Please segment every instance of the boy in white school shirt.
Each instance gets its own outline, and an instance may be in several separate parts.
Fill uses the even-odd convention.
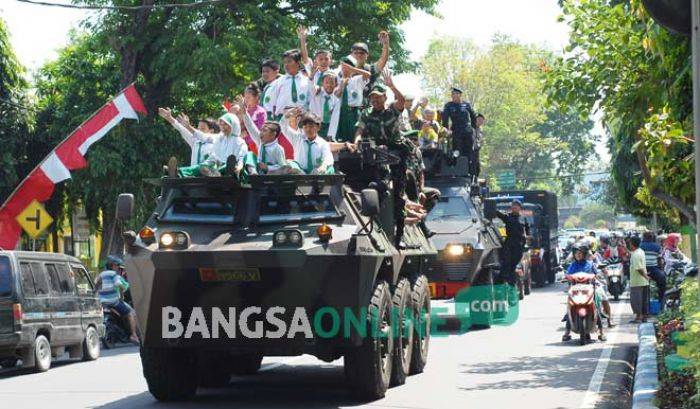
[[[330,145],[327,141],[322,138],[318,137],[321,125],[321,119],[316,115],[312,113],[307,113],[303,115],[300,123],[301,129],[294,129],[289,125],[288,118],[299,114],[299,108],[293,108],[286,112],[280,124],[283,132],[290,140],[294,148],[295,161],[306,174],[334,174],[334,161]]]
[[[333,140],[332,135],[329,138],[329,130],[332,119],[335,112],[338,108],[340,104],[340,99],[335,95],[335,91],[337,84],[337,77],[335,73],[328,71],[322,76],[322,86],[313,86],[309,98],[309,111],[317,115],[322,120],[321,128],[319,132],[320,136],[328,141]]]
[[[311,83],[308,77],[302,73],[301,52],[297,49],[286,51],[283,55],[284,67],[286,73],[272,84],[272,103],[274,107],[274,112],[275,118],[279,119],[283,116],[285,107],[300,107],[307,111],[308,107],[308,99]]]
[[[306,27],[300,26],[297,30],[300,43],[300,48],[302,56],[302,61],[313,85],[320,87],[322,86],[323,77],[326,73],[333,72],[331,68],[333,62],[332,57],[332,53],[326,49],[318,49],[315,53],[314,58],[312,61],[308,52],[307,41],[307,31]]]
[[[284,148],[278,144],[278,138],[281,132],[281,126],[276,122],[270,121],[266,121],[259,130],[247,111],[241,98],[238,104],[232,107],[232,111],[244,125],[253,140],[258,148],[257,167],[260,174],[281,174],[302,173],[295,162],[286,160]]]
[[[157,113],[179,132],[183,139],[191,147],[191,157],[190,166],[195,166],[205,161],[211,154],[213,147],[211,143],[198,140],[194,137],[192,133],[173,117],[171,108],[159,108]],[[214,119],[204,119],[199,121],[197,129],[204,133],[216,134],[220,132],[219,126]]]

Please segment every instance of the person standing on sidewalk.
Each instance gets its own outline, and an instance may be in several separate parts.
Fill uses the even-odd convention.
[[[634,236],[630,238],[630,248],[631,252],[630,265],[630,302],[635,318],[631,323],[635,323],[646,322],[646,318],[648,314],[649,306],[649,277],[647,273],[645,257],[645,252],[640,247],[641,241],[639,237]]]
[[[660,311],[663,311],[666,287],[666,277],[662,268],[660,268],[661,262],[660,263],[662,250],[660,245],[656,242],[656,238],[653,232],[649,231],[643,233],[643,235],[640,247],[645,252],[645,259],[646,267],[649,277],[655,282],[658,292],[658,299],[660,306]]]

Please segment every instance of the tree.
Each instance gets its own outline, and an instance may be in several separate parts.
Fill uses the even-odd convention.
[[[581,226],[581,220],[578,216],[572,215],[564,222],[564,228],[568,229],[575,228]]]
[[[582,226],[588,227],[595,226],[598,221],[602,220],[607,223],[611,223],[614,218],[614,211],[608,206],[596,203],[591,203],[584,207],[579,214]]]
[[[39,122],[37,137],[53,141],[66,135],[124,86],[136,81],[150,114],[138,123],[123,123],[87,153],[89,168],[74,173],[74,179],[66,186],[67,204],[83,203],[94,226],[107,234],[111,234],[115,200],[119,193],[132,191],[136,196],[136,223],[142,223],[152,207],[156,192],[141,181],[145,178],[159,176],[169,156],[174,154],[182,160],[188,157],[186,146],[172,130],[156,118],[157,107],[169,106],[194,118],[214,116],[221,112],[220,103],[227,96],[242,92],[245,85],[259,76],[259,62],[266,57],[279,57],[283,51],[298,46],[295,29],[299,23],[310,28],[310,47],[327,47],[342,56],[354,41],[368,41],[372,58],[377,58],[381,48],[376,38],[380,28],[391,33],[392,58],[398,70],[410,68],[399,25],[408,18],[413,7],[431,13],[438,0],[405,0],[336,2],[303,0],[289,2],[268,0],[258,1],[244,0],[225,2],[191,8],[144,9],[124,11],[110,10],[83,24],[89,33],[74,34],[71,44],[60,52],[58,59],[42,68],[37,79],[38,114]],[[123,0],[120,5],[151,5],[155,0]],[[96,5],[110,5],[112,0],[86,0],[81,3]],[[103,256],[112,249],[103,246]],[[102,214],[102,224],[97,223]]]
[[[29,153],[29,141],[31,126],[31,110],[28,106],[30,102],[27,95],[28,84],[24,76],[25,71],[18,61],[12,49],[4,21],[0,17],[0,145],[4,148],[0,154],[0,167],[4,170],[0,174],[0,204],[5,201],[22,177],[27,174],[35,163],[28,163],[27,157]]]
[[[496,35],[488,49],[483,50],[475,46],[471,41],[455,37],[439,37],[432,40],[422,61],[423,82],[433,102],[443,101],[452,86],[460,85],[465,92],[465,99],[471,102],[475,109],[486,116],[485,137],[485,146],[481,153],[486,172],[492,174],[499,170],[514,169],[520,187],[524,188],[537,186],[559,191],[570,192],[573,188],[572,178],[560,184],[555,176],[566,174],[580,174],[589,160],[595,155],[593,148],[594,138],[590,133],[593,123],[589,120],[581,120],[577,112],[571,110],[549,109],[545,106],[542,78],[543,62],[552,58],[549,52],[534,46],[521,44],[505,36]]]
[[[571,27],[570,39],[566,54],[548,68],[547,87],[550,102],[554,105],[587,116],[594,110],[600,110],[610,137],[609,146],[612,155],[611,174],[623,206],[643,217],[661,210],[668,218],[680,220],[680,216],[694,223],[692,160],[687,154],[691,147],[687,139],[678,138],[692,128],[690,115],[692,111],[691,66],[689,43],[686,38],[670,33],[654,22],[647,14],[639,0],[591,0],[587,1],[562,1],[563,19]],[[669,171],[672,165],[678,165],[677,171]],[[665,124],[658,127],[660,115]],[[660,152],[665,152],[665,158],[661,159]]]

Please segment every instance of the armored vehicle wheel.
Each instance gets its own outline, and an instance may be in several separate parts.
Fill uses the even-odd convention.
[[[401,278],[397,284],[392,297],[394,326],[392,330],[392,335],[394,339],[394,349],[393,366],[391,376],[391,386],[403,385],[410,370],[410,365],[412,357],[414,330],[413,328],[415,308],[413,308],[413,300],[410,282],[405,278]]]
[[[100,355],[100,339],[96,329],[93,327],[88,327],[82,345],[82,361],[92,361],[97,359]]]
[[[231,362],[231,372],[235,375],[251,375],[255,373],[260,369],[262,360],[263,358],[262,354],[252,353],[253,354],[236,355],[232,357]]]
[[[367,333],[361,346],[347,352],[344,357],[345,372],[356,396],[364,400],[376,400],[384,397],[390,383],[391,378],[393,355],[393,338],[391,333],[392,325],[392,299],[389,289],[389,284],[382,280],[376,283],[368,309]]]
[[[430,319],[431,307],[430,295],[427,276],[423,275],[419,275],[413,284],[412,293],[415,322],[414,327],[413,347],[409,374],[415,374],[422,373],[427,362],[429,346],[431,323]]]
[[[140,351],[144,375],[146,379],[150,393],[157,399],[161,401],[175,401],[188,399],[195,395],[199,381],[198,376],[196,356],[194,352],[186,349],[171,349],[142,347]]]

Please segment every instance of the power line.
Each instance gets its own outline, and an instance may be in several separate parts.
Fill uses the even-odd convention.
[[[133,11],[145,9],[156,9],[179,8],[191,8],[221,3],[229,1],[230,0],[203,0],[191,3],[176,3],[158,4],[134,6],[112,5],[114,6],[99,6],[89,5],[57,3],[35,0],[16,0],[16,1],[33,5],[64,8],[75,9],[98,10],[122,10]]]

